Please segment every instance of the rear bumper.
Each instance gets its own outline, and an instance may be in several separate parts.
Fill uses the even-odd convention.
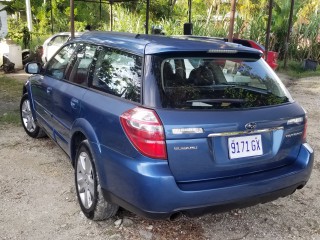
[[[307,182],[311,174],[313,163],[313,151],[308,144],[303,144],[299,154],[295,162],[291,165],[265,172],[242,177],[241,181],[237,178],[230,182],[230,179],[225,186],[220,186],[219,188],[205,189],[182,190],[177,184],[170,171],[166,161],[143,162],[132,159],[120,159],[105,161],[107,163],[99,166],[104,197],[107,200],[115,203],[137,214],[150,218],[156,219],[169,218],[173,213],[182,212],[191,216],[199,215],[211,212],[220,212],[229,210],[235,208],[245,207],[274,200],[280,197],[286,196],[292,193],[298,188],[303,187]],[[248,180],[243,181],[244,177]]]

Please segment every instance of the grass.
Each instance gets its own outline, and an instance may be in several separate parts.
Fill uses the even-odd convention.
[[[309,70],[305,70],[303,67],[303,66],[302,62],[293,61],[289,61],[287,65],[287,69],[284,69],[283,64],[284,66],[283,61],[279,61],[279,68],[280,69],[276,70],[287,75],[294,79],[298,79],[308,77],[312,77],[319,76],[320,78],[320,65],[318,65],[316,71]]]
[[[17,110],[10,111],[9,113],[4,113],[4,114],[0,116],[0,126],[6,125],[10,124],[18,126],[22,124],[21,123],[19,109],[15,109]]]
[[[13,78],[8,77],[4,76],[0,76],[0,101],[13,101],[19,99],[19,101],[22,93],[22,88],[24,83]]]
[[[19,81],[15,79],[0,75],[0,125],[4,125],[8,124],[19,125],[20,123],[19,105],[22,92],[23,82]]]

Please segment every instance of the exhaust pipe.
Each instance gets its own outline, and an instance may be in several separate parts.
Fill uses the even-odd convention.
[[[300,185],[296,188],[300,190],[301,189],[307,184],[305,183],[304,183]]]

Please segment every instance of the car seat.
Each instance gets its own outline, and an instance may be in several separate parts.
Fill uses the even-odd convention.
[[[196,86],[208,86],[214,84],[215,84],[213,72],[206,66],[202,65],[200,67],[193,69],[190,73],[189,78],[189,82],[194,84]]]
[[[163,77],[164,85],[167,87],[171,87],[174,85],[174,81],[175,77],[174,79],[175,74],[174,74],[172,66],[169,62],[165,62],[163,66]]]

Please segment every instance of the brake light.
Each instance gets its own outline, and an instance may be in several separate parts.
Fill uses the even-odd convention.
[[[307,116],[305,119],[304,128],[303,132],[302,139],[303,142],[307,142]]]
[[[163,159],[167,159],[167,153],[165,144],[165,140],[163,127],[161,122],[155,111],[138,107],[137,108],[131,109],[123,113],[120,117],[120,121],[123,128],[127,136],[131,142],[138,150],[142,154],[152,158]]]

